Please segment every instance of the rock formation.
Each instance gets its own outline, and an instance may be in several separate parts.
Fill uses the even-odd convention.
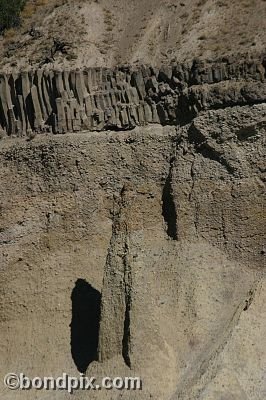
[[[1,136],[16,139],[1,140],[0,231],[1,266],[0,283],[0,327],[2,343],[0,373],[21,370],[31,376],[61,375],[63,370],[71,376],[86,371],[87,376],[140,376],[143,381],[143,391],[82,391],[73,393],[77,399],[110,400],[128,399],[133,400],[264,400],[265,396],[265,257],[265,152],[266,108],[265,60],[263,56],[258,60],[242,61],[226,59],[215,62],[198,62],[154,68],[150,67],[106,69],[90,69],[70,72],[40,71],[0,76],[0,108]],[[33,400],[45,398],[44,392],[22,391],[12,392],[1,386],[0,395],[3,399]],[[56,395],[57,400],[65,400],[74,397],[60,390]],[[32,141],[18,140],[16,136],[35,137]]]
[[[39,133],[51,132],[60,134],[68,132],[112,130],[124,130],[153,123],[180,125],[194,117],[202,110],[223,108],[231,106],[263,103],[266,99],[265,69],[266,61],[263,55],[260,59],[250,60],[223,59],[218,62],[204,62],[196,60],[190,63],[163,66],[159,68],[144,66],[138,68],[124,67],[114,69],[94,68],[72,71],[35,71],[0,75],[0,128],[7,136],[21,136],[30,135],[32,131]]]

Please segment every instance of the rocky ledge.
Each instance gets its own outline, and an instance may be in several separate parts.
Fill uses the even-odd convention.
[[[43,70],[6,74],[0,74],[0,125],[1,137],[10,136],[24,136],[33,137],[37,134],[48,132],[56,134],[81,131],[124,130],[152,123],[167,125],[181,125],[190,121],[202,110],[217,109],[239,105],[252,105],[266,102],[266,90],[265,77],[266,59],[263,55],[255,59],[238,60],[233,58],[226,58],[216,61],[204,61],[196,60],[182,64],[164,65],[160,68],[145,66],[138,67],[122,66],[112,70],[100,68],[88,68],[72,71],[52,71]]]

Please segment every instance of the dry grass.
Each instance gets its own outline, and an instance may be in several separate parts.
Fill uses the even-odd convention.
[[[49,1],[49,0],[33,0],[27,2],[21,14],[22,18],[27,19],[31,18],[34,14],[36,11],[38,7],[42,7],[48,5]]]
[[[15,37],[17,33],[16,29],[12,28],[11,28],[7,30],[6,30],[4,34],[5,39],[9,41],[10,40]]]
[[[35,12],[36,8],[36,6],[35,5],[31,3],[27,3],[24,8],[21,14],[22,16],[22,18],[28,19],[32,17]]]
[[[35,3],[35,4],[38,8],[38,6],[43,6],[48,4],[49,0],[36,0]]]
[[[76,44],[78,57],[77,64],[81,63],[90,65],[95,58],[95,63],[101,63],[102,57],[98,58],[98,54],[108,54],[108,60],[112,60],[114,56],[126,62],[134,62],[140,58],[148,62],[161,62],[161,51],[168,55],[169,59],[174,56],[178,59],[190,58],[201,54],[208,57],[213,53],[221,54],[225,52],[232,53],[250,47],[252,43],[256,43],[257,32],[255,26],[257,20],[261,29],[261,36],[264,37],[262,20],[264,0],[242,0],[238,3],[227,0],[192,0],[188,3],[184,0],[147,0],[143,2],[136,0],[132,1],[132,6],[128,6],[126,0],[27,0],[27,4],[22,14],[22,27],[7,33],[11,40],[25,42],[25,55],[30,59],[41,59],[45,52],[42,48],[44,43],[51,42],[53,36],[63,38]],[[39,28],[42,35],[38,40],[32,41],[22,32],[28,32],[32,25]],[[16,50],[13,57],[22,58],[21,52]],[[250,6],[256,1],[256,13]],[[155,59],[149,56],[156,52],[159,56]],[[95,46],[86,45],[88,40],[94,42]],[[148,42],[151,37],[154,41],[153,46]],[[171,48],[175,49],[171,54],[166,51]],[[117,49],[118,54],[114,54],[114,43]],[[262,38],[257,43],[257,47],[261,46]],[[171,30],[167,30],[167,25],[171,25]],[[66,61],[72,61],[71,55]],[[156,26],[161,26],[160,33]],[[247,36],[242,35],[247,30]],[[246,36],[250,42],[245,42]],[[47,21],[44,27],[43,20]]]

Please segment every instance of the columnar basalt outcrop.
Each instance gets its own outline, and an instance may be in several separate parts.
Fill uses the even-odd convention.
[[[123,66],[115,69],[93,68],[71,71],[49,71],[43,70],[6,74],[0,74],[0,124],[1,136],[29,136],[44,132],[58,133],[75,132],[85,130],[91,131],[114,130],[124,130],[151,123],[170,124],[180,124],[195,117],[200,110],[224,108],[228,106],[262,103],[266,100],[265,68],[266,59],[262,56],[260,59],[245,61],[226,59],[216,62],[204,62],[197,60],[184,64],[163,65],[160,69],[147,66],[135,67]]]

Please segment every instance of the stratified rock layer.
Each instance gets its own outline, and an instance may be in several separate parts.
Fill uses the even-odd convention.
[[[230,59],[206,63],[196,60],[191,63],[163,66],[160,69],[144,66],[138,68],[124,67],[113,69],[94,68],[72,71],[36,71],[0,75],[0,127],[3,135],[22,136],[26,135],[30,137],[36,133],[51,132],[56,133],[77,132],[82,130],[99,131],[108,129],[119,130],[131,129],[137,126],[151,123],[172,124],[181,124],[196,116],[199,111],[209,109],[217,109],[229,106],[261,103],[266,100],[265,70],[266,61],[262,56],[259,60],[241,61]]]

